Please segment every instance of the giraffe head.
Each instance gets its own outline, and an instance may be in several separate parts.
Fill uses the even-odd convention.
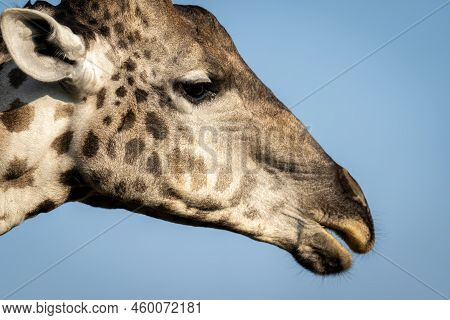
[[[93,206],[125,209],[176,223],[225,229],[278,246],[290,252],[301,265],[318,274],[333,274],[351,267],[351,253],[326,230],[331,228],[357,253],[369,252],[374,242],[374,230],[369,208],[362,191],[351,175],[328,156],[303,125],[254,74],[241,58],[230,37],[212,14],[199,7],[174,5],[168,0],[144,0],[102,1],[66,0],[56,7],[40,2],[25,9],[8,9],[2,14],[1,26],[5,44],[1,43],[3,75],[1,94],[6,106],[0,116],[0,149],[5,150],[0,166],[2,197],[16,203],[25,198],[31,207],[16,205],[0,207],[0,232],[5,232],[28,217],[50,210],[68,201],[79,201]],[[11,130],[7,123],[19,124],[27,113],[34,113],[27,130]],[[15,143],[31,153],[25,156],[9,146]]]

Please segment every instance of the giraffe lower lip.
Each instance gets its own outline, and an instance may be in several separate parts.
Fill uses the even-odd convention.
[[[337,223],[333,223],[321,224],[316,227],[314,234],[310,235],[304,239],[294,253],[295,259],[303,266],[313,272],[320,275],[330,275],[343,272],[350,268],[352,264],[352,257],[350,253],[341,243],[345,242],[351,250],[357,253],[366,253],[373,248],[374,240],[373,234],[367,226],[360,221],[350,220],[344,220]]]
[[[293,253],[294,258],[304,267],[317,274],[324,275],[330,275],[342,272],[350,268],[352,264],[352,257],[348,250],[334,237],[321,226],[317,226],[301,239],[298,246]]]

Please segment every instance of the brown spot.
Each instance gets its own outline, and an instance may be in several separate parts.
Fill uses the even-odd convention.
[[[0,114],[0,119],[8,131],[13,132],[19,132],[27,130],[32,121],[34,117],[34,107],[31,105],[27,105],[21,108],[9,111],[4,112]]]
[[[63,185],[68,186],[79,186],[84,185],[82,176],[80,174],[77,170],[73,169],[72,169],[62,173],[59,178],[59,182]]]
[[[115,101],[114,105],[118,107],[119,106],[121,105],[121,102],[119,101]]]
[[[92,170],[89,175],[91,181],[94,185],[99,186],[103,186],[107,184],[112,174],[112,171],[107,169],[102,169],[104,170]]]
[[[131,109],[123,116],[122,121],[118,129],[118,133],[119,132],[125,131],[130,129],[133,127],[136,120],[136,116],[134,112]]]
[[[106,150],[107,154],[111,159],[115,159],[116,157],[116,143],[114,139],[112,137],[108,142],[106,146]]]
[[[152,86],[153,91],[157,96],[159,101],[159,105],[162,107],[174,108],[172,99],[171,98],[166,92],[163,87],[159,86]]]
[[[151,59],[151,52],[148,50],[144,50],[144,55],[146,59]]]
[[[12,111],[13,110],[18,109],[26,105],[26,103],[25,103],[18,98],[16,99],[12,102],[9,104],[9,108],[8,111]]]
[[[39,204],[35,209],[27,214],[27,218],[32,218],[36,216],[41,213],[47,213],[51,211],[57,207],[56,203],[51,200],[47,199]]]
[[[232,173],[231,168],[221,168],[217,176],[217,182],[216,180],[215,190],[219,192],[223,192],[228,189],[232,181]]]
[[[95,11],[99,10],[99,6],[98,2],[94,1],[92,1],[91,5],[93,10]]]
[[[3,178],[7,181],[15,180],[19,178],[24,175],[27,171],[27,161],[16,158],[10,162],[7,170]]]
[[[97,136],[92,132],[94,131],[89,131],[89,132],[84,142],[84,144],[82,150],[84,156],[90,158],[94,157],[97,153],[99,148],[99,140]]]
[[[8,75],[11,86],[15,88],[15,89],[19,88],[22,84],[27,78],[27,75],[18,68],[15,68],[11,70]]]
[[[137,179],[133,184],[133,188],[136,192],[140,193],[144,193],[147,189],[147,187],[145,183],[142,179]]]
[[[110,30],[108,26],[103,26],[99,28],[99,31],[102,36],[107,37],[110,35]]]
[[[52,144],[52,148],[56,151],[58,155],[61,155],[69,152],[70,146],[73,136],[73,132],[71,131],[67,131],[55,139]]]
[[[111,77],[111,80],[115,81],[119,81],[120,79],[120,74],[117,73],[115,74]]]
[[[124,86],[120,86],[116,91],[116,95],[119,97],[125,97],[127,93],[127,91],[125,87]]]
[[[147,172],[156,176],[160,176],[162,172],[162,169],[160,160],[158,154],[155,152],[153,152],[151,156],[147,159]]]
[[[28,187],[32,187],[34,182],[34,179],[33,174],[35,170],[35,168],[33,168],[28,171],[22,176],[15,180],[7,181],[3,182],[5,183],[1,186],[4,190],[7,190],[11,188],[16,189],[22,189]]]
[[[159,118],[155,112],[148,112],[146,116],[146,128],[148,133],[152,135],[155,139],[160,140],[161,140],[165,139],[168,133],[168,129],[164,122]]]
[[[134,37],[137,41],[141,41],[142,39],[140,32],[136,30],[134,33]]]
[[[114,186],[114,190],[116,195],[120,197],[124,197],[126,193],[126,186],[125,182],[122,181]]]
[[[18,189],[22,189],[27,187],[32,186],[34,181],[33,174],[36,168],[28,168],[27,165],[26,160],[23,160],[16,158],[10,162],[6,173],[3,178],[5,182],[1,186],[4,190],[8,190],[10,188]]]
[[[97,100],[96,104],[97,108],[98,109],[102,108],[104,105],[105,100],[106,96],[106,90],[107,89],[103,88],[97,93]]]
[[[110,20],[111,18],[111,12],[110,14],[109,10],[105,9],[107,10],[104,12],[104,19],[106,20]]]
[[[119,22],[118,22],[116,23],[115,23],[113,27],[114,27],[115,32],[118,33],[122,34],[123,33],[125,29],[123,23]]]
[[[112,119],[111,116],[108,116],[104,117],[103,121],[104,125],[108,126],[112,123]]]
[[[133,86],[135,82],[134,78],[130,76],[127,78],[128,85],[129,84],[131,86]]]
[[[142,11],[138,5],[135,10],[135,14],[140,18],[142,19],[144,16],[142,12]]]
[[[199,159],[195,160],[192,176],[192,191],[197,191],[206,186],[207,184],[207,168],[203,160],[204,159]]]
[[[141,139],[136,138],[131,140],[126,144],[125,149],[125,155],[124,160],[127,164],[132,165],[142,153],[145,147],[145,142]]]
[[[124,62],[124,67],[127,71],[131,72],[135,70],[136,70],[137,66],[136,62],[135,62],[130,58]]]
[[[142,89],[139,89],[139,88],[135,90],[135,95],[137,103],[142,103],[146,101],[147,101],[148,97],[148,92]]]
[[[133,33],[130,33],[127,37],[128,40],[130,44],[134,44],[136,40]]]
[[[122,49],[127,49],[128,46],[126,42],[122,39],[120,41],[119,39],[118,46]]]
[[[68,104],[64,104],[64,105],[57,107],[55,111],[54,118],[55,121],[63,118],[67,118],[72,116],[74,111],[74,109],[73,105]]]

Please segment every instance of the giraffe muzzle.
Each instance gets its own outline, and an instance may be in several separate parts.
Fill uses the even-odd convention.
[[[337,238],[341,238],[351,250],[357,253],[368,253],[372,248],[374,243],[374,239],[369,227],[358,221],[350,220],[346,220],[338,223],[330,224],[323,223],[319,224],[314,223],[301,232],[300,231],[299,241],[295,249],[292,253],[294,257],[301,265],[315,273],[323,275],[327,275],[339,273],[348,270],[352,265],[352,255],[342,243]],[[334,231],[333,234],[326,229]]]

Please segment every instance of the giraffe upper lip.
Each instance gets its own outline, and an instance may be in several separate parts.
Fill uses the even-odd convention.
[[[327,221],[326,223],[320,223],[320,225],[335,232],[349,247],[354,252],[362,254],[371,251],[374,245],[374,236],[373,227],[371,223],[367,224],[359,220],[351,219],[339,219],[341,220],[331,222]]]

